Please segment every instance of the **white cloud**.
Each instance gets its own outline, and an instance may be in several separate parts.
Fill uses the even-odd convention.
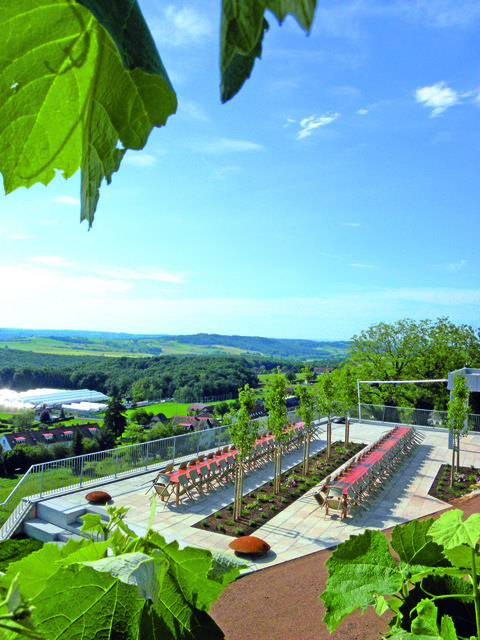
[[[181,99],[179,103],[179,107],[178,112],[185,114],[192,119],[197,121],[204,122],[209,122],[210,120],[209,116],[206,113],[201,105],[194,101],[185,99]]]
[[[23,267],[17,267],[6,265],[0,265],[0,281],[2,281],[2,295],[6,295],[8,299],[15,299],[25,318],[32,314],[38,307],[45,311],[45,296],[47,296],[52,315],[50,321],[55,323],[55,316],[57,309],[65,306],[72,310],[86,303],[89,313],[95,313],[95,307],[100,304],[108,307],[109,301],[117,296],[121,296],[124,304],[124,295],[131,289],[132,285],[121,281],[65,274],[41,266]]]
[[[261,145],[250,141],[225,138],[217,138],[193,144],[192,147],[197,151],[209,154],[218,155],[237,152],[262,151],[265,148]]]
[[[360,223],[356,222],[344,222],[343,224],[344,226],[355,227],[359,227],[360,225]]]
[[[315,129],[326,126],[330,124],[337,119],[341,115],[338,113],[331,114],[327,114],[319,116],[313,115],[303,119],[300,122],[300,130],[297,135],[297,139],[302,139],[307,137],[311,135]]]
[[[441,265],[439,265],[439,269],[451,273],[456,273],[465,268],[467,264],[467,260],[462,259],[458,262],[454,263],[454,262]]]
[[[53,202],[62,204],[66,204],[74,206],[79,206],[80,202],[79,198],[74,197],[67,195],[59,195],[61,196],[56,196],[50,199]]]
[[[366,115],[368,112],[368,110],[366,109],[359,109],[358,111],[357,109],[357,114],[362,115]]]
[[[461,101],[459,94],[454,90],[448,87],[446,83],[442,81],[433,85],[424,87],[417,89],[415,93],[416,101],[424,105],[424,106],[432,109],[431,117],[435,117],[443,113],[448,108],[457,104]]]
[[[45,266],[63,267],[67,267],[72,266],[72,263],[68,261],[62,256],[46,255],[42,255],[29,258],[29,261]]]
[[[13,240],[27,240],[33,238],[34,236],[29,234],[17,233],[10,233],[0,232],[0,236],[2,236],[8,239]]]
[[[163,47],[167,46],[180,47],[196,43],[200,43],[214,35],[214,29],[209,19],[202,13],[190,7],[184,6],[180,8],[170,5],[163,11],[163,18],[160,20],[151,20],[153,34]]]
[[[255,298],[179,298],[173,294],[147,298],[133,296],[133,284],[122,280],[60,276],[47,270],[0,266],[0,280],[2,284],[2,294],[10,302],[2,310],[2,321],[5,326],[25,327],[25,318],[31,318],[33,311],[41,305],[42,314],[36,317],[35,328],[79,328],[97,330],[124,331],[132,333],[192,333],[201,332],[278,337],[329,339],[348,339],[354,334],[377,322],[393,322],[405,316],[417,320],[448,315],[452,321],[477,325],[480,300],[480,289],[432,288],[368,289],[313,297]],[[48,296],[49,305],[45,306],[45,296]]]
[[[375,269],[378,268],[373,265],[360,263],[348,263],[348,267],[349,266],[353,268],[368,269]]]
[[[112,278],[123,280],[133,280],[131,281],[144,280],[156,281],[179,284],[186,282],[184,272],[171,272],[155,267],[145,267],[139,270],[135,270],[118,267],[110,267],[101,265],[97,265],[91,270],[95,273]]]
[[[148,153],[140,152],[134,152],[130,151],[124,155],[123,163],[133,166],[142,167],[150,167],[156,165],[158,161],[154,155]]]

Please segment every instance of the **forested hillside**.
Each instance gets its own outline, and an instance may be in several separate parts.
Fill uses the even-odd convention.
[[[250,337],[234,335],[230,336],[200,333],[193,335],[178,335],[173,338],[179,343],[212,346],[221,345],[258,353],[267,356],[281,358],[289,358],[305,360],[314,358],[318,359],[337,355],[343,360],[349,343],[345,341],[338,341],[332,342],[296,339],[278,339],[259,337]]]
[[[5,387],[20,391],[38,387],[47,387],[72,389],[89,388],[109,394],[118,391],[125,394],[128,388],[134,399],[153,399],[171,397],[183,398],[188,402],[202,397],[235,393],[247,383],[257,387],[258,378],[246,361],[240,358],[174,357],[132,358],[77,358],[73,356],[58,356],[35,354],[33,364],[29,358],[30,354],[0,349],[0,387]]]
[[[84,331],[5,329],[0,329],[0,347],[17,350],[67,355],[71,354],[86,355],[136,356],[159,355],[250,355],[289,360],[320,360],[338,363],[345,358],[349,343],[345,341],[321,341],[294,339],[280,339],[245,336],[233,336],[213,334],[180,335],[174,336],[110,333]]]

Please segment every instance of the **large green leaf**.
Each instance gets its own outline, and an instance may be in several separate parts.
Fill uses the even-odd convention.
[[[432,541],[428,533],[434,521],[433,519],[422,521],[412,521],[404,525],[395,527],[392,532],[391,541],[392,548],[397,552],[402,563],[409,566],[413,572],[415,568],[443,566],[447,564],[442,552],[444,548]]]
[[[463,544],[451,549],[446,549],[444,553],[453,566],[463,570],[467,569],[472,572],[473,568],[472,547]],[[480,567],[480,555],[475,552],[475,563],[476,567]]]
[[[136,585],[128,584],[107,572],[97,571],[89,566],[74,565],[60,570],[47,583],[44,590],[31,602],[36,607],[34,619],[40,630],[51,640],[74,640],[82,638],[124,638],[130,640],[141,640],[141,622],[145,609],[151,609],[151,604],[140,595]],[[150,635],[143,638],[160,638],[160,635]]]
[[[446,549],[450,549],[464,544],[474,548],[477,544],[480,538],[480,513],[472,514],[467,520],[463,521],[463,512],[459,509],[444,512],[438,520],[434,522],[429,530],[429,534],[433,541],[441,545]]]
[[[264,16],[268,8],[276,17],[281,24],[288,13],[293,15],[308,34],[313,21],[316,5],[316,0],[222,0],[221,38],[220,47],[221,93],[221,102],[226,102],[235,95],[250,76],[256,59],[261,57],[263,37],[270,26]]]
[[[151,537],[152,543],[165,554],[169,561],[169,569],[163,585],[163,589],[160,598],[167,609],[171,608],[171,602],[184,603],[180,606],[193,606],[208,612],[212,603],[219,598],[224,586],[236,578],[240,572],[238,565],[230,567],[228,571],[222,571],[221,579],[215,568],[215,563],[221,559],[214,561],[211,551],[188,546],[180,550],[177,540],[167,543],[164,538],[157,533],[153,533]]]
[[[168,562],[163,554],[155,552],[150,556],[139,552],[104,558],[91,562],[87,562],[81,563],[85,566],[90,566],[97,571],[110,573],[112,576],[117,577],[126,584],[132,584],[136,585],[139,593],[144,599],[149,599],[153,602],[157,601],[165,574],[168,568]]]
[[[317,1],[318,0],[267,0],[267,7],[276,17],[281,25],[287,14],[293,15],[304,30],[309,34],[313,22]]]
[[[386,536],[379,531],[367,530],[362,534],[358,536],[352,536],[345,542],[339,545],[328,560],[326,565],[329,572],[326,589],[320,597],[323,599],[326,609],[324,620],[332,632],[347,615],[359,607],[364,612],[368,605],[374,605],[376,595],[395,595],[402,585],[402,575],[390,551]]]
[[[135,0],[82,0],[82,4],[69,0],[2,0],[0,8],[2,31],[0,97],[0,171],[3,175],[5,192],[9,193],[20,186],[28,187],[38,182],[48,184],[59,169],[67,179],[81,167],[81,219],[87,219],[92,224],[102,180],[110,182],[127,148],[139,149],[144,146],[152,127],[165,124],[167,117],[176,110],[176,97]]]
[[[389,636],[390,640],[458,640],[454,625],[450,616],[444,615],[441,620],[441,626],[439,631],[437,621],[438,612],[436,607],[432,601],[424,599],[418,606],[417,615],[412,624],[410,633],[403,629],[394,629],[391,635]]]

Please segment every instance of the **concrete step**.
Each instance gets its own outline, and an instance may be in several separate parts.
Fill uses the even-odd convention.
[[[66,526],[70,522],[75,521],[78,517],[86,512],[86,507],[82,506],[73,506],[67,501],[60,498],[50,499],[46,501],[40,501],[37,506],[37,517],[62,527]]]
[[[60,535],[64,535],[66,533],[65,529],[56,525],[39,518],[35,518],[23,522],[23,532],[28,536],[43,542],[49,542],[56,541]]]

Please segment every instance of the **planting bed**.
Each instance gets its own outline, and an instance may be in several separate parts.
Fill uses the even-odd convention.
[[[202,520],[194,526],[200,529],[211,531],[235,537],[250,535],[312,488],[366,446],[365,444],[350,443],[346,446],[341,442],[337,442],[332,445],[330,460],[326,460],[325,449],[311,457],[309,471],[307,476],[302,475],[303,467],[302,463],[282,474],[280,494],[273,494],[273,480],[244,496],[242,503],[242,514],[240,520],[233,522],[233,503]]]
[[[450,481],[451,465],[442,464],[433,482],[429,491],[429,495],[444,501],[449,502],[454,499],[467,494],[476,489],[480,489],[480,469],[473,467],[460,467],[456,473],[454,478],[453,487],[450,489]]]

